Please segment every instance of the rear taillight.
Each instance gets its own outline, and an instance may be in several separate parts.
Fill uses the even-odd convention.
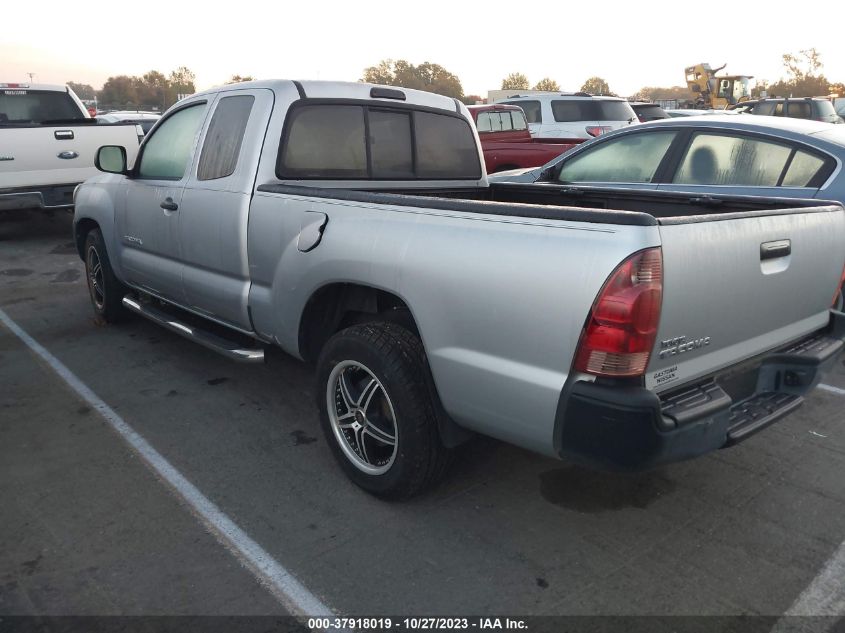
[[[613,129],[609,126],[587,126],[585,129],[588,134],[593,137],[599,136],[600,135],[609,132]]]
[[[580,341],[575,363],[575,370],[601,376],[640,376],[645,372],[656,338],[662,300],[662,253],[660,248],[651,248],[634,254],[618,266],[603,287],[592,308]]]

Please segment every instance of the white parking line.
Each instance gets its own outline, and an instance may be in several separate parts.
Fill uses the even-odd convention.
[[[1,308],[0,320],[10,331],[53,369],[71,389],[104,417],[114,429],[182,499],[225,547],[274,595],[291,614],[302,616],[330,616],[334,613],[266,551],[239,527],[221,510],[205,496],[112,409],[61,362],[17,325]]]
[[[824,384],[823,383],[818,385],[819,389],[840,395],[845,397],[845,389],[844,389],[830,385]]]
[[[787,616],[845,616],[845,561],[845,542],[843,542],[834,554],[827,562],[822,570],[814,579],[785,614]]]

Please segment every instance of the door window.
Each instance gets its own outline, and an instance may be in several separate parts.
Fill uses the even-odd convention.
[[[673,131],[630,134],[598,144],[582,152],[565,162],[558,178],[561,182],[616,182],[647,183],[652,182],[658,167],[676,135]]]
[[[218,103],[208,128],[199,162],[197,179],[201,181],[212,180],[226,177],[234,173],[247,124],[255,98],[249,94],[221,98]]]
[[[782,182],[782,186],[789,187],[807,187],[814,180],[816,175],[826,162],[819,157],[802,151],[797,151],[794,156],[792,161]]]
[[[532,100],[530,101],[506,101],[504,103],[521,107],[524,112],[527,119],[528,123],[542,123],[541,110],[541,105],[539,101]]]
[[[788,146],[746,137],[696,133],[672,182],[682,184],[738,186],[776,186],[793,149]]]
[[[183,177],[190,161],[198,133],[202,124],[206,104],[201,103],[187,107],[176,112],[163,121],[145,143],[139,168],[139,177],[150,179],[179,180]]]

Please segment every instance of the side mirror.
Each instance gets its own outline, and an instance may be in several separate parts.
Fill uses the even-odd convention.
[[[100,147],[97,151],[95,158],[95,164],[96,168],[103,172],[119,174],[123,175],[127,174],[127,157],[125,147],[109,145]]]

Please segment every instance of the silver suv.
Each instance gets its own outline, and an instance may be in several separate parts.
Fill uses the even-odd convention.
[[[588,139],[619,128],[638,122],[637,115],[625,99],[606,96],[595,96],[582,92],[576,93],[539,93],[513,96],[496,102],[517,105],[524,110],[532,136],[536,138],[569,138]]]

